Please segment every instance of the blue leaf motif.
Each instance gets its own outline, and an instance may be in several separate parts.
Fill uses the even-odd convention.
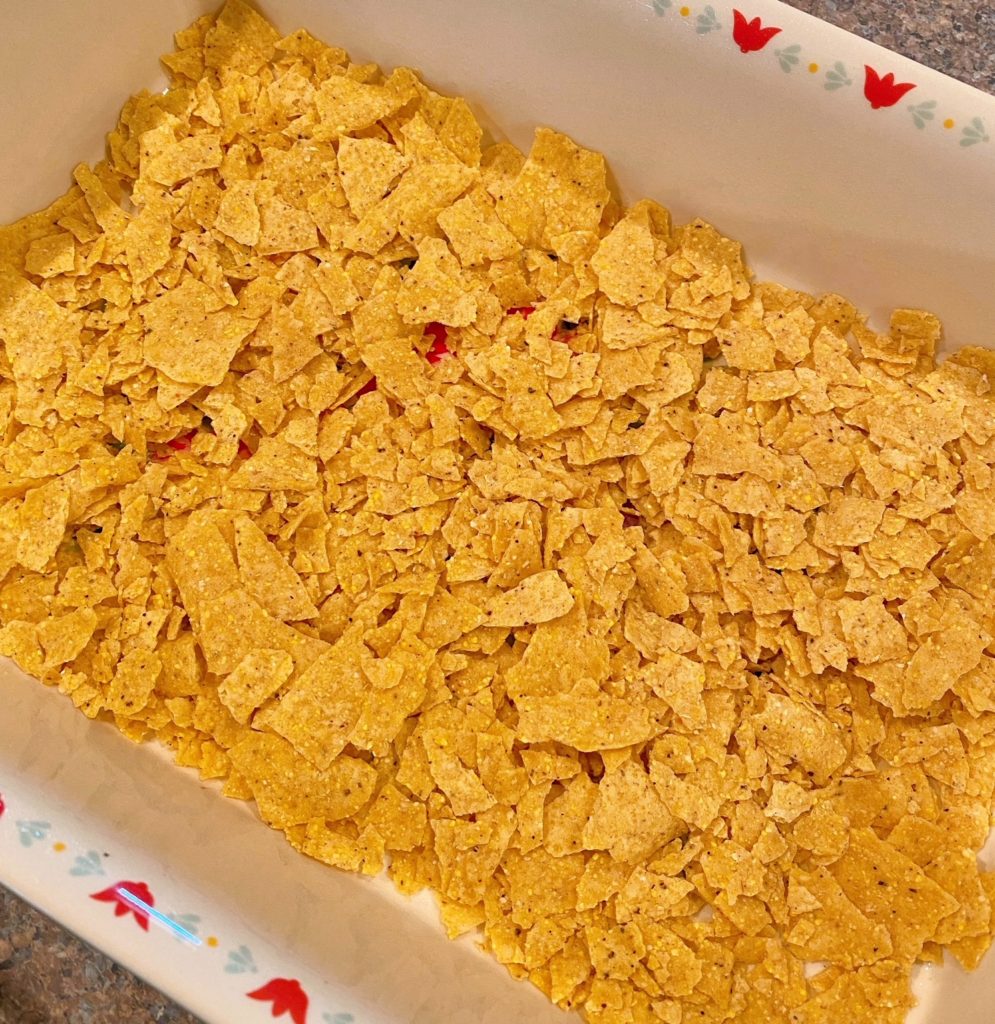
[[[710,4],[704,8],[703,13],[697,16],[696,23],[696,32],[699,34],[706,34],[721,28],[714,9]]]
[[[191,935],[197,936],[201,919],[199,915],[191,913],[185,913],[181,914],[171,914],[167,915],[172,922],[178,925]],[[183,936],[175,935],[178,940],[182,940]]]
[[[852,84],[845,65],[840,61],[836,61],[831,69],[827,73],[827,77],[838,81],[845,85]]]
[[[960,144],[963,148],[981,143],[986,143],[990,142],[990,138],[980,117],[974,117],[968,125],[963,129]]]
[[[833,66],[826,74],[826,81],[824,88],[829,91],[832,91],[852,85],[852,81],[849,76],[845,65],[841,61],[837,61]]]
[[[257,973],[257,968],[250,950],[247,946],[241,945],[238,949],[229,952],[228,961],[224,968],[225,972],[230,974],[249,973]]]
[[[35,841],[42,841],[46,839],[51,828],[50,822],[45,821],[19,821],[15,823],[19,834],[20,844],[25,847],[31,847]]]
[[[70,874],[74,876],[81,877],[97,875],[101,876],[105,874],[102,864],[102,859],[97,851],[91,850],[84,855],[76,856],[74,866],[70,870]]]
[[[799,56],[801,48],[800,44],[796,44],[780,49],[774,51],[779,61],[781,68],[784,72],[789,73],[799,64],[800,58]]]
[[[918,129],[923,129],[928,121],[933,120],[935,109],[937,105],[936,101],[928,101],[917,104],[909,105],[908,110],[912,113],[913,121]]]

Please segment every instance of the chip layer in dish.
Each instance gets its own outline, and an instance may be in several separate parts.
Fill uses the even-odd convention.
[[[938,363],[939,322],[926,312],[899,309],[882,333],[845,300],[753,281],[738,245],[701,220],[677,227],[655,201],[623,208],[610,192],[604,158],[551,129],[538,129],[530,153],[486,140],[465,100],[437,95],[407,68],[385,74],[300,31],[284,38],[248,6],[236,1],[178,34],[168,92],[128,99],[100,165],[77,167],[73,188],[47,210],[0,230],[0,653],[137,741],[154,739],[242,800],[304,853],[344,870],[390,873],[402,891],[435,890],[450,935],[478,929],[495,958],[592,1023],[901,1024],[911,1003],[909,972],[945,953],[974,968],[992,941],[995,876],[979,869],[995,791],[995,405],[995,353],[969,347]]]

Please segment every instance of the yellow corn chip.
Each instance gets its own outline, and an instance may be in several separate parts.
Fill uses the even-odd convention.
[[[373,138],[355,139],[345,135],[340,141],[337,156],[339,176],[353,214],[358,218],[384,198],[397,178],[410,166],[410,159],[389,143]]]
[[[72,235],[67,232],[61,232],[34,240],[29,246],[24,259],[24,267],[27,272],[45,278],[53,277],[73,271],[75,264],[75,244]]]
[[[509,627],[549,621],[566,614],[573,605],[574,599],[562,578],[554,571],[543,571],[528,577],[512,589],[502,594],[488,605],[485,613],[487,625]]]
[[[255,326],[254,322],[227,311],[209,288],[194,279],[188,279],[184,284],[154,300],[142,309],[142,315],[147,331],[144,341],[144,355],[149,364],[179,383],[205,385],[220,384],[242,342]]]
[[[407,275],[398,293],[397,308],[406,323],[425,323],[434,321],[451,326],[465,326],[472,323],[477,313],[477,303],[461,274],[459,263],[443,241],[426,237],[419,245],[417,263]]]
[[[284,651],[268,649],[250,651],[218,686],[218,696],[237,722],[246,724],[255,710],[278,691],[291,676],[293,669],[293,659]]]
[[[537,129],[532,150],[518,176],[497,203],[498,216],[523,245],[549,249],[553,238],[569,231],[595,230],[609,198],[604,160],[599,154],[581,148],[563,135],[548,129]]]

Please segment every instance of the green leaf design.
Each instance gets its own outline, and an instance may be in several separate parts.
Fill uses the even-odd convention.
[[[846,67],[841,61],[837,61],[826,73],[826,81],[823,87],[828,91],[834,91],[841,88],[852,86],[852,81],[848,74]]]
[[[228,961],[224,968],[225,972],[230,974],[251,973],[257,973],[258,969],[255,964],[254,959],[248,947],[243,944],[236,949],[229,952]]]
[[[191,913],[185,913],[181,914],[171,914],[167,915],[171,921],[178,925],[191,935],[197,936],[199,932],[199,926],[201,919],[199,915]],[[176,935],[175,937],[180,940],[182,936]]]
[[[703,13],[698,15],[696,21],[696,32],[699,34],[706,34],[720,29],[721,25],[718,21],[716,13],[713,6],[709,5],[704,8]]]
[[[962,136],[960,142],[961,147],[967,147],[983,143],[987,143],[991,141],[984,124],[980,117],[974,117],[962,131]]]
[[[41,821],[33,820],[31,821],[16,821],[16,827],[18,831],[20,844],[25,847],[31,847],[34,842],[46,840],[51,827],[50,823],[46,821]]]
[[[782,70],[789,74],[800,62],[800,54],[801,48],[800,44],[794,44],[782,49],[775,50],[775,55],[778,59]]]
[[[656,14],[660,16],[664,15],[672,6],[672,0],[653,0],[653,8]]]
[[[909,105],[908,108],[912,115],[915,126],[920,130],[924,128],[928,122],[933,120],[935,115],[936,101],[926,101],[921,103]]]
[[[83,877],[95,875],[105,875],[101,858],[97,851],[91,850],[84,855],[76,856],[74,865],[70,870],[70,875],[78,877]]]

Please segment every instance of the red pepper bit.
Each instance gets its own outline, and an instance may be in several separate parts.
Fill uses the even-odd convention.
[[[370,393],[377,390],[377,377],[373,377],[361,387],[357,393],[357,397]]]
[[[536,307],[532,306],[524,306],[522,307],[516,307],[510,308],[507,312],[509,316],[514,315],[520,315],[527,320],[535,311]]]
[[[571,327],[564,327],[562,320],[554,330],[551,337],[553,341],[555,341],[566,344],[573,338],[577,330],[577,325],[575,324]]]
[[[186,434],[170,440],[166,442],[168,447],[175,451],[183,451],[189,449],[197,433],[196,428]]]
[[[437,364],[444,356],[452,354],[447,345],[448,331],[444,325],[436,322],[431,322],[425,326],[425,334],[433,339],[432,344],[426,355],[427,361],[431,364]]]
[[[152,458],[158,462],[166,462],[171,456],[171,451],[184,451],[189,449],[197,433],[196,428],[183,435],[182,435],[164,442],[169,451],[158,450],[152,452]]]

